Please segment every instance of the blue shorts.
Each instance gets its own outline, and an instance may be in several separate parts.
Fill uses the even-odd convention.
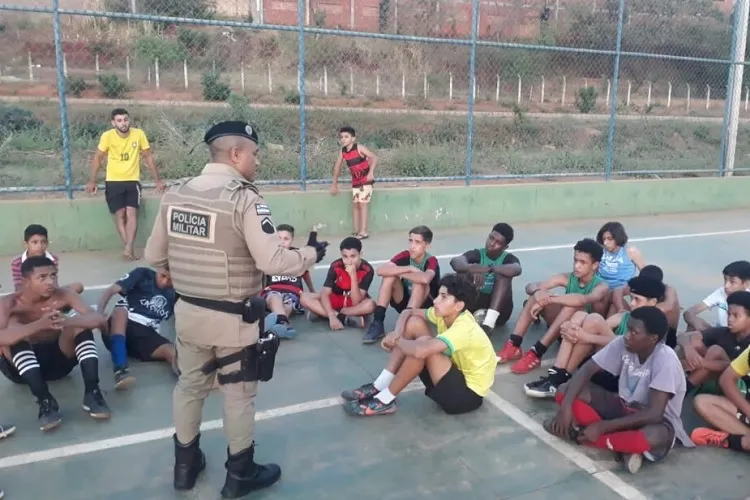
[[[263,293],[262,297],[265,299],[273,295],[280,296],[284,305],[288,305],[292,307],[293,313],[303,314],[304,310],[300,303],[300,299],[298,294],[287,292],[280,292],[272,290],[268,290]]]

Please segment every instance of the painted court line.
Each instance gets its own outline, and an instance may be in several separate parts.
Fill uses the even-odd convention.
[[[13,467],[108,450],[169,438],[174,434],[174,426],[150,431],[100,440],[10,456],[0,459],[0,470]],[[258,412],[256,414],[256,422],[333,407],[342,404],[343,400],[339,397],[331,397]],[[201,432],[223,428],[223,419],[217,419],[204,422],[201,426]],[[403,393],[424,389],[423,384],[419,382],[411,384],[404,389]]]
[[[495,393],[491,391],[485,399],[515,422],[529,431],[536,437],[560,453],[567,459],[605,485],[622,498],[629,500],[646,500],[649,498],[639,490],[626,482],[610,471],[602,469],[600,465],[568,443],[546,432],[541,425],[521,410]]]
[[[628,242],[644,242],[670,240],[697,238],[705,237],[737,235],[750,233],[750,229],[739,229],[737,230],[730,230],[710,232],[692,233],[658,236],[635,238],[630,238]],[[545,251],[567,249],[573,247],[575,243],[516,248],[511,249],[511,253],[523,253]],[[108,288],[111,284],[95,285],[85,287],[86,290],[102,290]],[[451,259],[462,254],[446,254],[434,256],[440,260]],[[389,260],[368,260],[369,264],[380,265],[389,262]],[[314,267],[315,270],[323,270],[328,269],[329,264],[319,264]]]

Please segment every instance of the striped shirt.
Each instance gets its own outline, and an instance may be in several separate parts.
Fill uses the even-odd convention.
[[[23,277],[21,271],[22,263],[28,258],[27,251],[24,251],[21,255],[15,258],[11,263],[11,270],[14,287],[17,289],[19,289],[23,283]],[[45,255],[48,259],[52,260],[56,267],[59,265],[59,258],[49,252],[46,252]]]

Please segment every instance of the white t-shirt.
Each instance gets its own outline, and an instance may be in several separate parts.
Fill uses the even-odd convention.
[[[728,313],[727,296],[723,287],[720,287],[703,300],[704,305],[710,309],[717,308],[717,321],[715,326],[720,327],[728,327]]]

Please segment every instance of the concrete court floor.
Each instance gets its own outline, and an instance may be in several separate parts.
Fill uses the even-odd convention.
[[[257,458],[282,464],[284,476],[278,485],[248,498],[344,498],[355,495],[361,499],[452,498],[461,493],[472,499],[593,499],[636,498],[729,500],[749,497],[744,476],[750,461],[743,455],[716,449],[675,450],[664,463],[644,467],[636,476],[623,472],[607,453],[566,444],[545,434],[540,422],[554,412],[554,404],[527,399],[521,385],[543,374],[543,368],[523,377],[510,374],[507,367],[499,367],[492,393],[482,408],[473,414],[455,417],[442,414],[416,389],[402,395],[396,415],[359,420],[346,416],[340,407],[339,391],[371,380],[381,369],[387,355],[377,346],[362,346],[359,331],[329,332],[324,323],[296,319],[299,337],[282,345],[274,380],[261,386],[257,402]],[[68,378],[51,386],[63,409],[64,424],[53,433],[43,436],[36,426],[36,406],[27,390],[0,379],[0,419],[17,424],[17,434],[0,443],[0,485],[9,499],[216,499],[224,477],[225,443],[221,429],[220,398],[213,394],[205,405],[202,444],[209,460],[208,468],[193,493],[179,494],[172,492],[171,393],[175,380],[167,366],[135,363],[130,367],[139,380],[131,391],[114,393],[108,352],[101,346],[101,383],[114,414],[110,422],[94,422],[79,409],[83,386],[77,369]],[[702,299],[722,283],[721,270],[729,261],[750,258],[750,225],[745,212],[734,212],[622,218],[633,243],[642,250],[648,262],[662,266],[666,282],[678,289],[684,308]],[[517,315],[523,298],[522,285],[571,268],[571,244],[583,237],[593,237],[604,220],[590,220],[515,225],[516,239],[512,245],[525,269],[514,286]],[[114,252],[61,254],[61,283],[80,280],[87,285],[86,300],[93,304],[103,288],[133,267]],[[490,227],[438,232],[431,253],[438,255],[445,274],[450,256],[482,244]],[[390,258],[406,244],[406,234],[382,234],[365,241],[365,257],[375,264]],[[314,281],[321,286],[327,264],[337,256],[337,238],[325,262],[315,268]],[[687,401],[683,415],[688,431],[699,423]],[[498,347],[508,338],[508,326],[495,331],[492,342]],[[0,278],[6,292],[11,286],[7,257]],[[533,327],[524,346],[529,348],[542,333],[542,327]],[[555,352],[546,354],[544,367],[551,365]],[[390,311],[388,321],[392,325],[396,317]]]

